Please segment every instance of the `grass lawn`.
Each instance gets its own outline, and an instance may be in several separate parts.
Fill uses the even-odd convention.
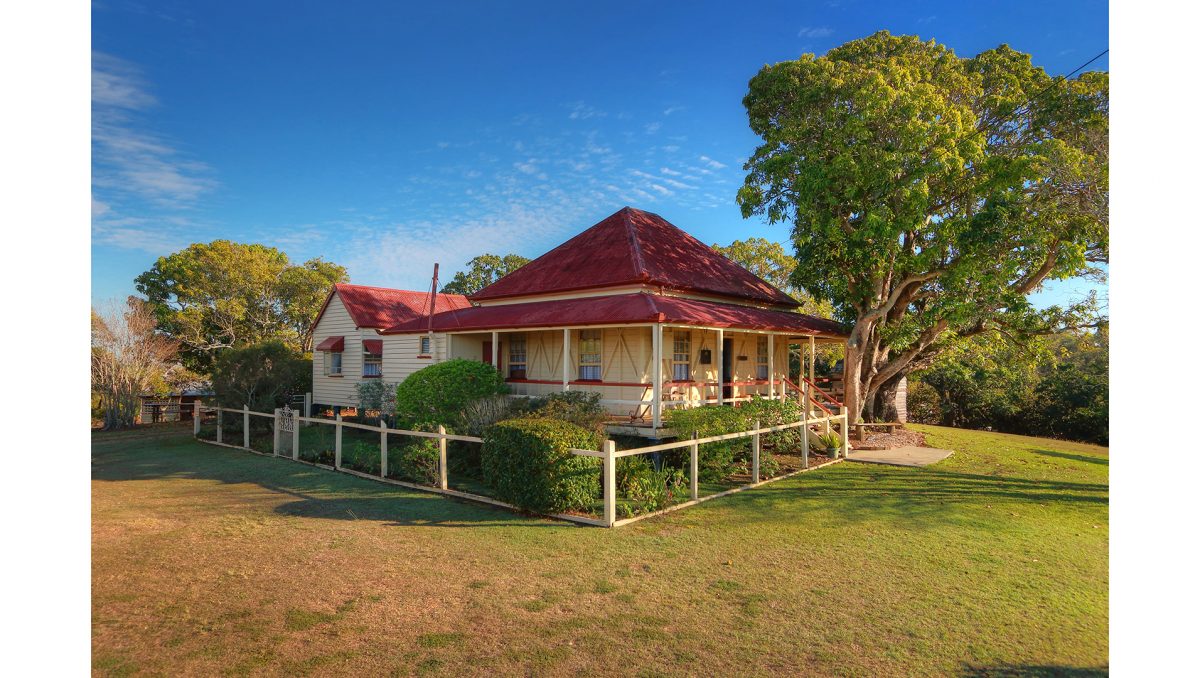
[[[924,470],[844,463],[611,531],[543,520],[192,441],[187,432],[152,431],[93,435],[93,666],[99,675],[168,674],[534,674],[701,675],[734,674],[881,675],[1087,675],[1108,673],[1108,449],[1042,439],[921,426],[931,445],[957,450],[952,458]]]

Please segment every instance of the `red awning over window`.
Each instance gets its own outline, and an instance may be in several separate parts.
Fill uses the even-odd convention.
[[[332,337],[329,337],[318,344],[315,348],[316,351],[338,352],[343,352],[344,348],[344,337],[340,336],[336,336]]]
[[[383,349],[382,340],[375,339],[377,340],[363,340],[363,347],[366,352],[378,355],[382,355]]]

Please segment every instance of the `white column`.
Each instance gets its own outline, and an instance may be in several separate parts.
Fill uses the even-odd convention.
[[[570,328],[564,328],[562,335],[562,391],[569,391],[570,371]]]
[[[842,440],[842,454],[844,458],[848,458],[848,453],[850,448],[849,441],[849,424],[848,411],[847,407],[843,406],[840,409],[840,413],[842,420],[841,434]]]
[[[802,434],[801,438],[803,467],[807,469],[809,465],[809,434],[808,415],[806,410],[802,410],[801,415],[803,423],[801,429]]]
[[[652,384],[652,425],[657,430],[661,425],[662,403],[662,325],[656,323],[651,327],[652,337],[652,370],[651,374]]]
[[[768,362],[769,384],[768,391],[769,399],[774,400],[776,395],[775,380],[776,382],[775,363],[774,364],[775,353],[774,334],[768,334]]]
[[[717,330],[716,351],[717,387],[717,401],[718,405],[724,405],[724,400],[723,386],[726,376],[724,373],[723,347],[724,332],[722,328]]]
[[[499,371],[500,367],[499,362],[499,333],[496,331],[492,331],[492,366]]]
[[[754,428],[755,432],[752,437],[752,470],[751,475],[753,484],[758,484],[760,480],[761,435],[757,431],[761,428],[761,421],[756,419],[754,423]]]

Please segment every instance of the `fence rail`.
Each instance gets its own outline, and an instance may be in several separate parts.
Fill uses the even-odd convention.
[[[842,406],[840,414],[815,417],[804,416],[799,421],[764,427],[756,421],[754,428],[746,431],[658,444],[617,451],[614,440],[605,440],[601,450],[569,449],[570,454],[601,459],[602,465],[603,518],[599,519],[569,514],[550,514],[551,517],[589,525],[616,527],[778,480],[811,470],[809,463],[809,440],[811,427],[821,427],[826,434],[836,425],[841,435],[843,456],[849,448],[849,430],[847,409]],[[291,408],[277,409],[272,413],[204,405],[198,402],[194,404],[193,435],[200,441],[294,461],[414,489],[437,493],[517,510],[517,507],[494,498],[450,488],[447,449],[448,441],[484,443],[481,437],[449,434],[442,425],[434,432],[390,428],[384,424],[374,425],[343,421],[339,413],[334,420],[304,416]],[[689,479],[690,500],[657,511],[620,520],[616,519],[616,459],[651,454],[684,448],[689,448]],[[703,497],[699,495],[699,448],[702,444],[751,438],[751,462],[749,483]],[[436,440],[438,448],[437,485],[432,486],[389,478],[388,435],[396,435]],[[760,479],[761,435],[801,428],[802,469],[765,480]],[[343,429],[379,432],[380,472],[376,475],[343,466]],[[334,459],[332,465],[300,459],[300,436],[302,425],[332,426],[334,430]],[[271,453],[260,452],[251,446],[251,417],[272,419],[272,436]],[[227,414],[241,416],[241,446],[223,441],[223,423]],[[206,414],[215,414],[215,441],[199,438]],[[285,441],[290,449],[284,454]]]

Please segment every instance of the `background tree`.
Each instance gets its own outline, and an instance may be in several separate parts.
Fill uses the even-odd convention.
[[[123,307],[115,303],[103,310],[91,309],[91,366],[92,390],[96,409],[102,414],[104,430],[109,430],[133,426],[140,410],[139,396],[149,391],[156,382],[162,380],[178,350],[177,343],[156,333],[156,320],[150,307],[140,299],[129,297]]]
[[[1026,298],[1046,281],[1100,273],[1094,266],[1108,256],[1108,74],[1088,72],[1075,79],[1053,78],[1031,64],[1031,57],[1004,46],[962,59],[940,44],[883,32],[845,44],[818,58],[811,55],[765,67],[751,80],[745,102],[751,128],[765,141],[744,166],[748,173],[738,197],[744,216],[763,215],[771,222],[791,222],[798,264],[792,281],[818,299],[832,301],[840,318],[851,325],[845,371],[847,403],[853,417],[895,416],[882,405],[890,401],[900,378],[930,363],[959,340],[995,331],[1015,338],[1094,322],[1098,309],[1094,297],[1069,306],[1036,310]]]
[[[509,254],[502,257],[490,253],[486,253],[472,259],[467,265],[468,270],[456,272],[452,279],[441,289],[441,293],[448,293],[468,295],[480,290],[529,262],[528,258],[515,254]]]
[[[792,277],[798,265],[797,259],[789,254],[783,244],[763,238],[752,237],[745,240],[735,240],[729,246],[712,245],[714,249],[791,296],[800,302],[799,312],[827,318],[835,315],[833,304],[827,300],[818,301],[810,294],[793,284]],[[832,365],[844,358],[844,350],[840,344],[821,344],[817,346],[817,364]],[[789,352],[789,375],[800,376],[804,371],[800,352]]]
[[[939,356],[930,367],[913,373],[909,386],[909,415],[916,422],[1070,439],[1108,444],[1108,332],[1106,324],[1093,331],[1067,332],[1018,344],[989,335],[979,335],[963,342]]]
[[[212,378],[213,388],[217,400],[222,406],[239,408],[247,404],[252,411],[269,412],[288,403],[291,396],[311,391],[312,379],[312,361],[290,346],[279,340],[270,340],[259,344],[223,350],[213,364]]]
[[[181,343],[183,362],[188,368],[204,372],[211,366],[214,353],[219,349],[277,339],[300,351],[311,350],[311,325],[328,290],[334,283],[348,281],[344,267],[317,259],[293,266],[282,251],[263,245],[217,240],[210,243],[199,243],[157,260],[152,269],[135,278],[137,290],[146,296],[157,318],[160,330]]]

